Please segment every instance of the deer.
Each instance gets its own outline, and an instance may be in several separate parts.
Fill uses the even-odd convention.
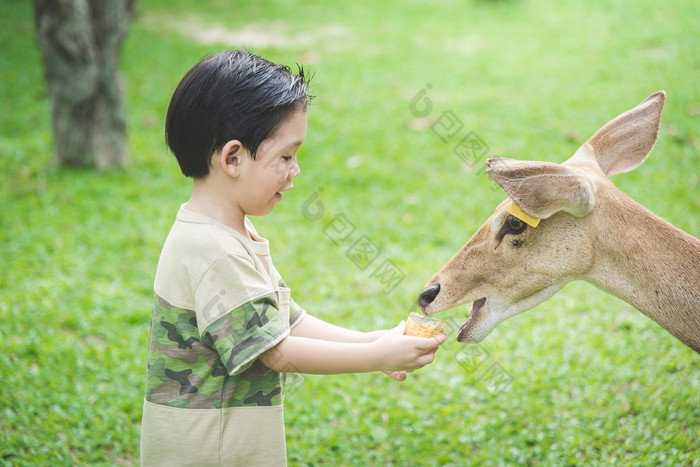
[[[466,343],[480,342],[500,323],[545,301],[571,281],[584,280],[624,300],[696,352],[700,353],[700,240],[669,223],[623,193],[608,177],[633,170],[646,160],[657,141],[666,94],[661,90],[607,123],[591,136],[569,159],[562,163],[495,158],[487,159],[488,175],[509,195],[468,241],[430,280],[419,294],[418,305],[426,316],[472,302],[468,320],[458,329],[457,340]]]

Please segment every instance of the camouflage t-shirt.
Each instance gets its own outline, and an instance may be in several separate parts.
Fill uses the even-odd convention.
[[[283,465],[286,460],[282,404],[284,392],[280,373],[266,367],[257,357],[277,344],[289,334],[290,328],[300,322],[305,313],[290,297],[290,292],[270,260],[269,243],[258,235],[250,222],[245,220],[251,239],[205,216],[181,208],[163,247],[155,278],[141,444],[141,465]]]

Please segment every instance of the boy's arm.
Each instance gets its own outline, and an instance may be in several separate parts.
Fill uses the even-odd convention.
[[[260,355],[261,361],[268,367],[281,372],[293,372],[311,374],[328,374],[357,373],[379,371],[413,371],[434,361],[434,352],[446,339],[445,334],[429,339],[402,335],[406,323],[400,325],[384,333],[377,339],[371,342],[350,343],[333,341],[290,335],[273,348]]]
[[[291,331],[292,336],[313,338],[337,342],[354,343],[367,343],[375,340],[386,331],[382,331],[362,332],[340,327],[324,321],[307,313],[302,319]]]

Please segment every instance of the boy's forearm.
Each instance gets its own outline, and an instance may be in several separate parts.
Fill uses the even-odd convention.
[[[373,340],[369,342],[341,342],[312,337],[306,337],[293,333],[285,338],[273,348],[260,355],[260,360],[268,367],[281,372],[294,372],[312,374],[329,374],[358,373],[378,371],[412,371],[433,362],[435,350],[446,340],[444,333],[430,339],[404,335],[405,323],[401,322],[397,327],[375,334],[367,333]],[[301,331],[317,332],[319,327],[335,332],[332,328],[326,328],[327,323],[312,320]]]
[[[371,342],[378,336],[374,333],[368,333],[340,327],[324,321],[307,313],[299,324],[294,327],[291,332],[292,336],[305,337],[320,339],[337,342],[356,343]]]
[[[290,372],[321,375],[327,374],[362,373],[382,370],[376,350],[371,343],[358,343],[338,342],[290,335],[274,348],[262,354],[260,358],[266,366],[280,372]]]

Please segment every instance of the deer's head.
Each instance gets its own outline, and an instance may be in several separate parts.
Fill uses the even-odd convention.
[[[568,160],[562,164],[504,159],[488,159],[489,174],[504,190],[509,197],[498,206],[492,215],[453,258],[430,280],[419,296],[419,304],[424,314],[432,314],[473,301],[470,317],[458,332],[457,340],[465,342],[478,342],[487,336],[499,323],[548,299],[570,281],[586,277],[596,259],[596,225],[602,215],[610,216],[604,207],[621,194],[608,179],[609,175],[630,171],[645,161],[657,140],[665,93],[659,91],[631,110],[620,115],[601,128]],[[513,202],[529,217],[541,219],[536,228],[507,211]]]

